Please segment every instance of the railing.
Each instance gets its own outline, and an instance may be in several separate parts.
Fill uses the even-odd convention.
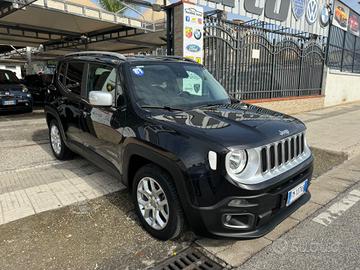
[[[345,72],[356,73],[360,74],[360,37],[358,37],[349,32],[343,30],[335,26],[331,26],[329,38],[329,46],[328,50],[327,65],[332,69],[333,69]]]
[[[213,17],[205,18],[204,53],[204,64],[215,77],[225,88],[231,96],[240,99],[263,99],[298,96],[320,95],[322,88],[322,80],[324,65],[324,44],[322,39],[314,39],[310,36],[301,37],[289,32],[260,28],[230,23]]]

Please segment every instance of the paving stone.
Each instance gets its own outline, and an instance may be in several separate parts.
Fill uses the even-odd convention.
[[[341,192],[345,190],[350,186],[354,183],[353,182],[346,180],[344,180],[337,178],[324,177],[319,181],[315,181],[311,184],[315,187],[321,189],[329,190],[337,192]]]
[[[338,193],[334,191],[328,190],[314,186],[315,185],[310,185],[309,190],[311,194],[311,200],[309,201],[322,205],[324,205],[330,201],[337,196]]]
[[[32,206],[26,206],[28,207],[23,207],[15,209],[13,209],[9,211],[3,212],[4,218],[3,222],[1,223],[7,223],[16,220],[32,215],[36,214],[35,213],[34,208],[33,210]]]
[[[291,217],[300,221],[304,220],[305,219],[312,214],[317,210],[322,207],[322,205],[309,201],[294,212],[290,217]]]
[[[264,248],[272,243],[272,241],[264,237],[256,239],[250,240],[240,240],[235,242],[229,247],[217,253],[216,256],[230,265],[236,267],[242,264],[251,257],[260,251]]]
[[[213,254],[215,254],[219,253],[219,252],[229,248],[230,247],[237,241],[233,240],[224,240],[205,238],[203,238],[198,240],[197,239],[196,243],[207,250],[209,252]]]
[[[341,166],[341,167],[331,171],[326,174],[326,177],[330,177],[335,178],[342,179],[353,182],[355,183],[360,181],[360,170],[358,169],[356,170]],[[359,163],[360,165],[360,160]]]
[[[287,218],[279,224],[270,232],[265,236],[268,239],[273,241],[275,240],[297,225],[299,222],[299,220],[294,219],[290,217],[288,218]]]

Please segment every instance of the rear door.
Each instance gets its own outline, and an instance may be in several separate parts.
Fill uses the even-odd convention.
[[[86,73],[84,72],[85,64],[84,62],[76,61],[68,61],[70,62],[65,62],[60,66],[60,70],[58,80],[59,86],[62,91],[61,97],[59,101],[58,107],[58,111],[60,115],[63,119],[66,124],[65,131],[68,139],[79,144],[79,146],[82,146],[82,142],[81,135],[82,131],[80,127],[80,118],[81,112],[80,108],[81,94],[85,87],[84,82]]]
[[[80,106],[82,112],[80,121],[80,125],[84,134],[85,143],[91,148],[91,150],[111,163],[117,170],[121,172],[121,159],[122,161],[121,151],[123,139],[121,126],[125,124],[125,113],[126,113],[124,104],[119,104],[119,100],[124,100],[121,98],[123,93],[118,68],[115,66],[98,63],[89,63],[87,67],[86,86],[86,90],[83,94],[83,99]],[[90,91],[101,91],[111,93],[113,97],[113,105],[108,107],[98,106],[92,106],[89,102],[88,97]]]

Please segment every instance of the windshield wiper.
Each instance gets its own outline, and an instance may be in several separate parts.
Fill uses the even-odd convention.
[[[152,109],[161,109],[169,111],[184,111],[183,109],[179,108],[177,108],[169,106],[162,106],[148,105],[144,105],[139,107],[142,107],[140,108],[149,109],[147,108]]]
[[[196,107],[199,108],[204,108],[217,106],[226,105],[223,103],[208,103],[210,104],[206,104]]]

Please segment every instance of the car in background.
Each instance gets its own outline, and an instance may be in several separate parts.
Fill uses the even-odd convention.
[[[36,104],[44,104],[46,91],[47,91],[47,87],[52,83],[53,74],[35,74],[31,75],[26,75],[24,79],[23,81],[22,79],[23,85],[24,83],[31,94],[34,102]]]
[[[32,95],[28,91],[25,85],[22,84],[15,74],[15,73],[9,70],[0,69],[0,111],[5,111],[22,110],[31,112],[33,104]]]
[[[359,31],[359,21],[357,16],[353,14],[351,15],[350,15],[348,23],[349,27],[350,30],[354,33],[358,33]]]
[[[348,16],[343,7],[339,6],[337,6],[335,10],[335,18],[337,22],[338,22],[341,27],[345,27],[347,26]]]

